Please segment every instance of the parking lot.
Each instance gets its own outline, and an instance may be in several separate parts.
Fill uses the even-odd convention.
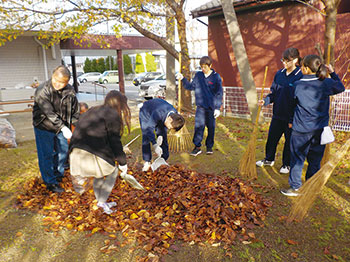
[[[89,82],[85,83],[81,83],[78,88],[79,89],[79,93],[91,94],[96,95],[96,100],[103,100],[103,98],[109,91],[114,90],[118,90],[119,92],[119,85],[117,84],[96,84]],[[131,81],[125,81],[125,95],[127,96],[128,100],[137,101],[143,101],[143,98],[139,97],[138,92],[138,87],[133,85]],[[95,97],[91,97],[92,99]]]

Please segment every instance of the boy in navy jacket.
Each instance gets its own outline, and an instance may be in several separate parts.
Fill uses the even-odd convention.
[[[221,76],[212,69],[211,70],[212,61],[210,57],[205,56],[200,59],[200,65],[203,72],[197,72],[191,83],[179,73],[177,79],[181,80],[185,89],[195,91],[196,106],[197,106],[195,118],[195,130],[193,140],[195,146],[193,150],[190,154],[193,156],[198,156],[201,152],[201,144],[205,126],[208,128],[208,134],[206,141],[207,154],[213,154],[213,150],[215,129],[215,120],[220,114],[220,108],[222,104],[223,91]]]
[[[151,166],[150,162],[152,157],[150,142],[153,146],[154,150],[157,155],[162,157],[164,160],[168,160],[169,154],[167,136],[167,129],[175,129],[176,131],[180,130],[183,126],[185,122],[184,118],[180,115],[174,107],[166,101],[162,99],[157,98],[145,101],[140,109],[139,115],[139,119],[141,127],[142,135],[142,155],[145,162],[143,167],[143,171],[147,171]],[[161,136],[163,137],[163,141],[161,145],[157,144],[154,132],[156,132],[157,137]]]
[[[280,169],[280,173],[289,173],[290,167],[290,139],[291,129],[289,126],[291,123],[294,109],[293,104],[293,97],[294,93],[292,84],[303,76],[300,68],[295,65],[299,63],[300,57],[298,49],[294,48],[288,48],[283,52],[281,60],[284,66],[284,68],[278,71],[275,76],[270,89],[270,94],[267,95],[264,100],[259,100],[259,105],[266,106],[273,103],[273,114],[269,129],[265,150],[265,158],[256,162],[256,165],[261,167],[265,165],[274,166],[275,157],[277,145],[283,133],[284,134],[285,140],[282,159],[282,166]]]
[[[343,92],[345,88],[338,76],[334,71],[331,65],[323,65],[320,57],[316,55],[308,55],[303,59],[301,68],[304,75],[302,79],[294,83],[295,87],[295,96],[294,94],[295,107],[292,127],[291,144],[290,142],[291,152],[291,168],[289,178],[290,189],[282,189],[281,193],[288,196],[298,196],[298,191],[302,184],[301,177],[305,159],[307,159],[308,165],[306,176],[306,180],[310,178],[320,169],[320,165],[325,149],[325,145],[320,145],[321,135],[324,127],[328,126],[329,116],[329,96]],[[326,78],[329,73],[331,78]]]

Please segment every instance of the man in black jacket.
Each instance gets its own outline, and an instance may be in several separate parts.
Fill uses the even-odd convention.
[[[56,68],[53,72],[52,78],[39,86],[35,92],[33,112],[33,123],[36,142],[39,165],[40,172],[48,190],[59,193],[64,191],[58,184],[62,180],[64,173],[64,165],[67,159],[68,149],[68,140],[72,137],[71,124],[79,119],[79,105],[73,88],[68,84],[70,77],[70,72],[66,67],[61,65]]]

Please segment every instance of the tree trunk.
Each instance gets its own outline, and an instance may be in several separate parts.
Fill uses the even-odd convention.
[[[248,58],[239,26],[235,12],[233,7],[232,0],[221,0],[222,7],[230,37],[233,50],[237,63],[240,74],[241,79],[248,104],[249,110],[251,113],[251,121],[254,123],[257,116],[257,112],[258,108],[257,103],[257,95],[256,88]]]
[[[184,15],[183,15],[177,18],[178,25],[177,28],[178,28],[178,32],[181,50],[182,58],[181,68],[180,71],[187,79],[191,80],[190,63],[187,40],[186,35],[186,23]],[[187,90],[184,89],[183,85],[181,85],[182,90],[181,91],[181,98],[179,98],[182,102],[182,111],[192,112],[191,97],[191,92]]]
[[[337,8],[340,2],[340,0],[333,1],[327,0],[325,2],[324,0],[326,16],[325,23],[325,29],[324,50],[324,59],[325,63],[329,63],[333,65],[334,65],[334,48],[335,42],[336,26],[336,22]]]

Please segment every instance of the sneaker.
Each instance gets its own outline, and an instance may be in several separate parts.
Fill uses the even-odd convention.
[[[64,192],[64,189],[57,184],[48,184],[47,187],[48,190],[54,193],[60,193]]]
[[[116,202],[106,202],[106,205],[110,208],[115,207],[117,205]]]
[[[104,203],[98,202],[97,205],[98,207],[102,208],[104,213],[109,214],[113,213],[114,211],[110,209],[109,205],[107,204],[109,203]]]
[[[283,174],[288,174],[290,170],[290,166],[283,165],[280,169],[280,171],[279,172]]]
[[[274,165],[274,161],[270,161],[265,159],[261,160],[260,160],[256,162],[256,165],[260,167],[267,166],[272,166]]]
[[[289,189],[281,189],[280,192],[285,195],[288,196],[298,196],[301,194],[299,193],[298,192],[299,189],[287,188]]]
[[[201,147],[195,147],[190,154],[192,156],[196,156],[202,153],[201,149],[199,148]]]
[[[213,152],[212,148],[207,148],[206,154],[208,155],[212,155],[213,153]]]

